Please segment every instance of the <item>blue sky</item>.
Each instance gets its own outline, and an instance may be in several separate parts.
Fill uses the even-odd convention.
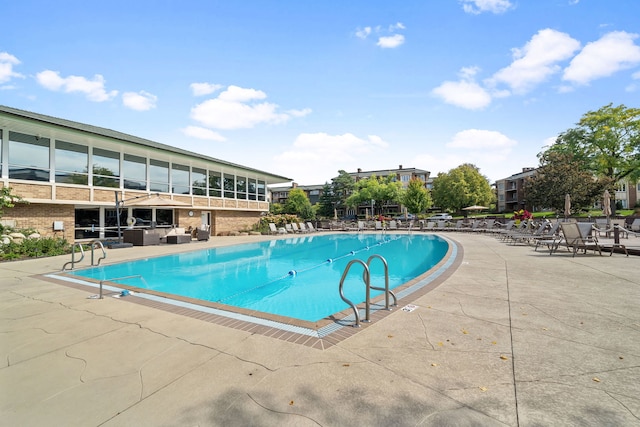
[[[0,104],[120,131],[288,177],[303,185],[322,184],[344,171],[414,167],[431,171],[433,177],[465,163],[474,163],[492,182],[539,163],[536,154],[587,113],[610,103],[640,108],[640,0],[454,0],[389,2],[376,0],[130,1],[113,0],[108,2],[23,0],[3,3],[0,39]]]

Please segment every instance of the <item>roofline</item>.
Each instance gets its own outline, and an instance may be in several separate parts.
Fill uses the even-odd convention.
[[[212,157],[142,138],[109,129],[41,114],[2,105],[0,105],[0,111],[9,115],[25,118],[77,131],[118,140],[125,142],[136,144],[156,149],[162,149],[174,153],[193,157],[252,172],[258,173],[272,177],[274,182],[292,181],[293,179],[245,166],[222,160]]]

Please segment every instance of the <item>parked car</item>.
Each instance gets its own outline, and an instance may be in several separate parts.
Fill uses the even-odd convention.
[[[416,215],[409,213],[408,212],[406,216],[403,214],[396,217],[394,219],[403,221],[408,220],[414,220]]]
[[[449,214],[443,213],[439,213],[441,214],[436,214],[429,217],[428,219],[431,220],[435,221],[440,220],[452,220],[452,216]]]

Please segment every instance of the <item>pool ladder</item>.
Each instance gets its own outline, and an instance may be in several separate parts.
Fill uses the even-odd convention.
[[[91,266],[95,266],[99,265],[101,260],[106,258],[106,252],[102,242],[98,240],[94,240],[89,243],[91,251]],[[65,271],[68,265],[71,264],[71,270],[74,270],[75,264],[81,262],[84,258],[85,254],[83,244],[81,243],[74,243],[72,247],[72,251],[71,255],[72,257],[71,261],[64,264],[62,271]],[[102,251],[102,255],[94,265],[94,250],[97,246]],[[81,255],[79,260],[75,261],[76,247],[78,248]]]
[[[339,292],[342,299],[344,301],[353,309],[355,317],[355,322],[354,327],[360,327],[360,323],[361,323],[359,311],[356,305],[344,296],[343,288],[344,282],[349,272],[352,265],[359,264],[363,266],[363,280],[366,286],[365,309],[365,318],[364,322],[370,322],[370,308],[371,304],[370,297],[370,289],[384,291],[385,297],[385,309],[390,311],[390,294],[393,298],[393,305],[397,306],[397,299],[394,293],[389,288],[389,283],[388,264],[385,258],[379,255],[375,254],[370,256],[366,262],[358,259],[351,260],[346,266],[341,278],[339,286]],[[370,270],[371,260],[378,259],[384,264],[385,280],[385,288],[371,286],[370,279]]]

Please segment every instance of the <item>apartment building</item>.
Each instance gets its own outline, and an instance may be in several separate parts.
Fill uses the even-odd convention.
[[[5,210],[2,220],[5,225],[36,229],[41,235],[65,237],[69,242],[117,237],[117,223],[135,227],[209,227],[212,235],[246,228],[258,221],[262,213],[268,212],[267,185],[292,180],[282,176],[240,165],[108,129],[4,106],[0,106],[0,187],[10,187],[12,192],[30,203]]]

